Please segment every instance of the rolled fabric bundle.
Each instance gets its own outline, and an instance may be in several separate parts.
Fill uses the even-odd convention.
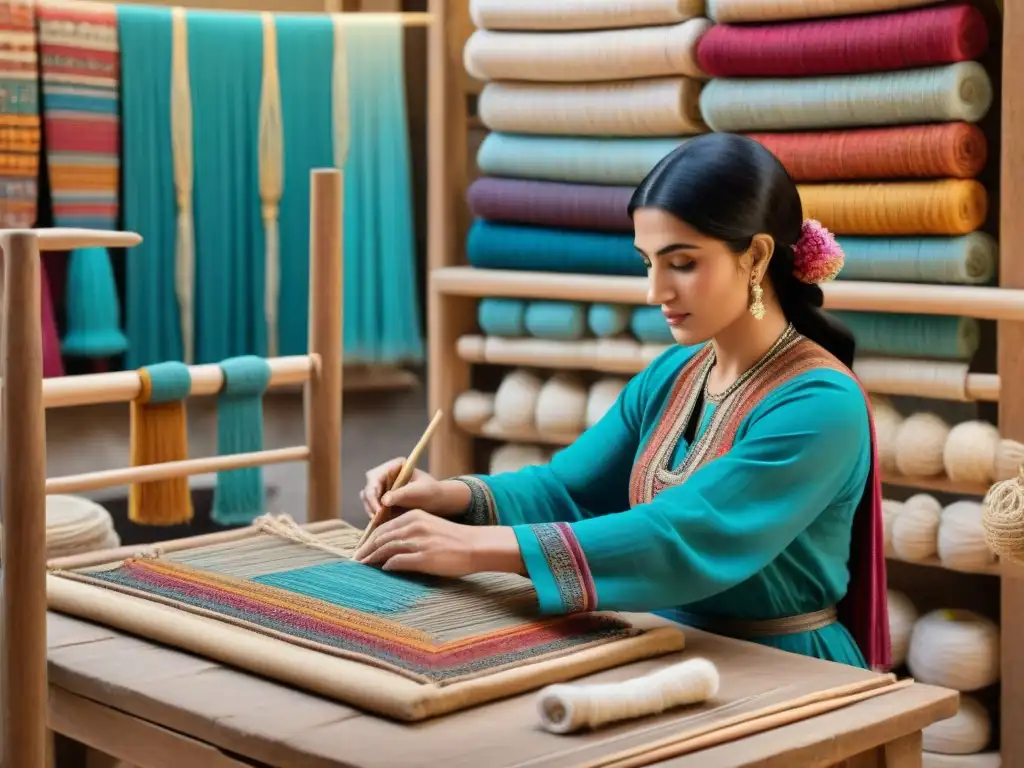
[[[766,78],[713,79],[702,90],[699,101],[701,118],[712,131],[722,132],[789,131],[883,125],[899,125],[957,121],[978,122],[988,113],[994,98],[993,86],[985,68],[972,61],[937,67],[893,72],[794,79]]]
[[[988,213],[988,196],[985,187],[977,180],[940,180],[940,181],[870,184],[842,184],[800,185],[799,190],[805,217],[817,220],[836,235],[958,235],[970,233],[983,225]]]
[[[972,60],[984,53],[989,43],[988,29],[982,12],[970,5],[958,4],[851,18],[801,21],[784,24],[748,25],[718,24],[703,35],[698,45],[697,58],[702,69],[712,77],[800,77],[810,75],[848,74],[912,69]]]
[[[478,149],[476,160],[481,172],[490,176],[611,185],[638,185],[658,162],[686,140],[682,138],[613,138],[558,136],[537,136],[489,132]]]
[[[671,24],[702,15],[704,11],[704,0],[603,0],[495,0],[470,0],[470,17],[478,29],[531,30],[539,31],[601,29]]]
[[[645,265],[634,249],[632,233],[605,233],[503,224],[478,220],[470,227],[467,239],[467,258],[472,267],[490,269],[509,269],[537,271],[641,276],[646,275]]]
[[[670,327],[660,309],[656,307],[640,307],[634,310],[630,328],[634,336],[642,343],[662,343],[667,344],[672,343],[673,339]]]
[[[976,231],[963,236],[949,237],[870,237],[844,236],[837,239],[845,254],[844,266],[837,279],[848,280],[930,283],[935,284],[988,284],[994,279],[998,262],[998,244],[993,237],[984,232]]]
[[[593,82],[671,76],[706,77],[696,60],[697,44],[712,25],[707,18],[694,18],[678,24],[650,27],[561,33],[555,32],[512,32],[477,30],[470,37],[463,50],[464,67],[471,76],[482,81],[510,80],[540,82]]]
[[[627,81],[577,84],[545,83],[487,83],[478,99],[478,115],[488,130],[532,134],[608,136],[671,136],[704,133],[706,128],[701,119],[700,97],[702,82],[692,78],[679,77]]]
[[[487,297],[480,300],[477,309],[477,321],[482,331],[488,336],[507,337],[520,337],[526,335],[525,318],[527,303],[521,299],[494,297]]]
[[[856,341],[858,355],[875,355],[923,359],[969,361],[977,351],[980,343],[980,325],[976,318],[936,315],[842,311],[829,312],[849,328]]]
[[[473,215],[481,219],[576,229],[632,231],[632,223],[626,209],[633,192],[632,187],[573,184],[553,182],[484,177],[473,181],[467,193],[468,204]]]
[[[525,316],[525,328],[528,335],[536,338],[560,341],[578,340],[583,337],[587,329],[586,319],[587,315],[586,306],[577,302],[561,301],[531,301],[527,304]]]
[[[978,126],[963,121],[930,125],[905,126],[817,132],[779,133],[756,133],[747,135],[774,153],[796,182],[807,182],[917,178],[973,178],[982,171],[988,158],[988,144],[984,133]]]
[[[931,5],[935,0],[707,0],[707,16],[719,24],[749,22],[759,22],[858,15]]]

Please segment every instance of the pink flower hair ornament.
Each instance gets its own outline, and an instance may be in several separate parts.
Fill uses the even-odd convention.
[[[817,284],[835,279],[844,265],[844,252],[831,232],[814,219],[808,219],[803,222],[801,235],[798,241],[793,247],[795,277],[804,283]]]

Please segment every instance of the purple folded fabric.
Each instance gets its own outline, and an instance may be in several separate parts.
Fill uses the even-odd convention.
[[[592,185],[487,177],[472,182],[467,194],[468,204],[473,215],[485,220],[574,229],[613,231],[632,231],[632,223],[627,214],[627,207],[633,191],[633,187]]]

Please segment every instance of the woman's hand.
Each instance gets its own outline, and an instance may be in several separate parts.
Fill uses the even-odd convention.
[[[415,509],[380,525],[354,554],[352,559],[363,564],[379,566],[385,571],[410,571],[445,577],[459,577],[479,572],[509,572],[525,574],[517,538],[511,528],[500,526],[465,526],[436,516],[419,509]]]
[[[374,517],[381,508],[393,508],[396,515],[407,509],[420,509],[434,515],[451,516],[464,512],[469,506],[471,499],[469,488],[463,483],[456,481],[438,481],[426,472],[415,468],[409,481],[400,489],[389,491],[405,462],[405,458],[395,458],[366,472],[366,484],[359,494],[369,518]]]

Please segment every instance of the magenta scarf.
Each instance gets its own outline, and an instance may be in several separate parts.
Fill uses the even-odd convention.
[[[891,646],[887,605],[887,579],[883,529],[881,475],[879,469],[877,439],[870,399],[866,390],[861,385],[868,410],[871,435],[871,465],[864,492],[853,521],[849,566],[850,580],[846,596],[838,605],[839,620],[852,634],[870,668],[877,671],[888,671],[892,664]]]

